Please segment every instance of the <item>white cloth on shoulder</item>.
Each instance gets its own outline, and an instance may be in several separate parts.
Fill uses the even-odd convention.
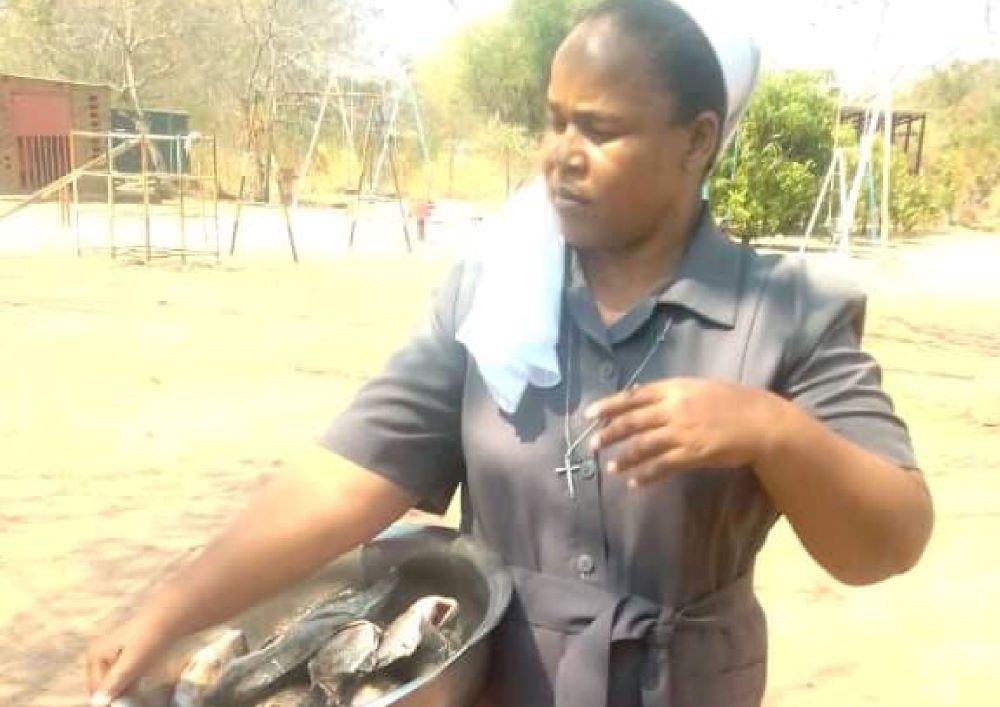
[[[558,342],[562,287],[564,278],[565,246],[542,178],[537,177],[513,196],[487,227],[481,252],[482,268],[469,312],[459,329],[457,338],[471,353],[494,399],[504,412],[511,414],[515,411],[527,386],[552,387],[560,383],[560,371],[556,348]]]

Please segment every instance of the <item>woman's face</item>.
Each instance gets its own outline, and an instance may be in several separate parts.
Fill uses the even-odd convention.
[[[543,166],[550,197],[556,209],[566,242],[581,249],[620,249],[656,234],[667,218],[684,212],[684,205],[697,199],[711,149],[704,146],[694,125],[680,125],[671,120],[675,114],[672,98],[656,85],[648,56],[641,47],[607,20],[595,20],[575,28],[554,57],[548,91],[548,125],[543,146]]]

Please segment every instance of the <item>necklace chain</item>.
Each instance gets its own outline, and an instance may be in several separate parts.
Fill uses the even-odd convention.
[[[564,433],[565,447],[564,460],[568,483],[572,480],[571,462],[573,454],[577,449],[594,431],[600,424],[599,420],[594,421],[573,441],[571,433],[571,417],[570,406],[572,397],[571,392],[573,373],[573,356],[577,335],[576,328],[569,324],[568,328],[566,362],[564,425]],[[638,366],[634,371],[625,385],[625,389],[630,389],[636,386],[638,380],[654,355],[663,344],[673,324],[673,318],[668,316],[664,326]]]

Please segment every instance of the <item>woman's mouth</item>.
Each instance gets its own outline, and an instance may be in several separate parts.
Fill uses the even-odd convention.
[[[578,191],[565,187],[558,187],[553,190],[552,198],[552,202],[555,208],[561,212],[575,212],[585,208],[591,205],[592,201]]]

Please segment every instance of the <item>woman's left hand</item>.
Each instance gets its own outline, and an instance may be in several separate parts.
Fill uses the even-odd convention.
[[[611,458],[606,467],[608,473],[626,476],[630,487],[640,487],[661,479],[672,473],[704,468],[735,468],[753,466],[765,451],[779,423],[776,418],[780,399],[768,392],[716,381],[699,379],[670,379],[652,383],[611,396],[592,405],[586,412],[588,418],[602,420],[604,424],[591,439],[591,451],[610,450]]]

